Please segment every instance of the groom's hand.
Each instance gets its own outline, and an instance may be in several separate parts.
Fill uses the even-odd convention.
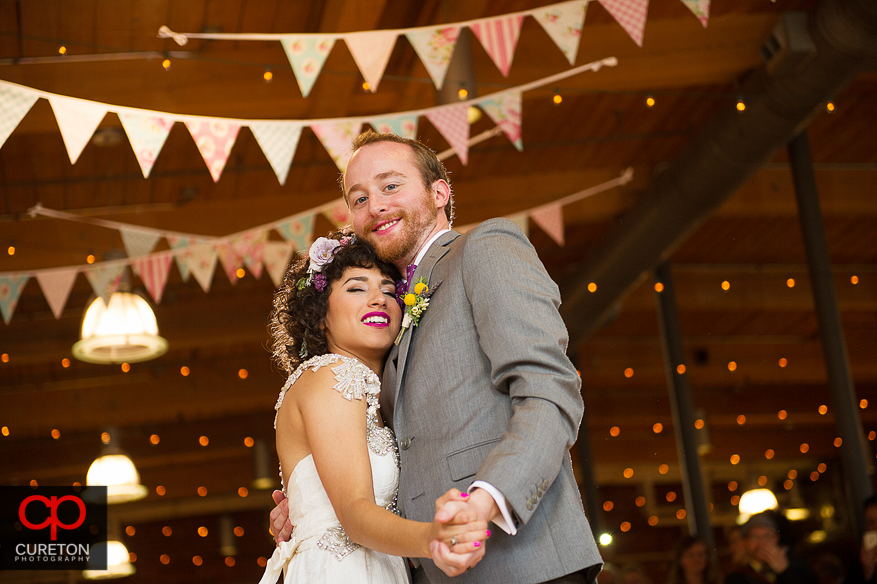
[[[483,558],[485,551],[484,545],[472,553],[462,554],[458,554],[450,551],[446,544],[438,540],[433,540],[430,544],[431,557],[436,566],[442,570],[448,576],[453,577],[461,574],[477,564]]]
[[[436,511],[435,520],[440,523],[465,523],[477,520],[482,520],[488,522],[494,519],[499,513],[499,509],[493,497],[486,491],[476,487],[468,496],[464,493],[455,496],[456,488],[449,491],[436,501]],[[458,518],[457,514],[464,514]]]
[[[272,493],[272,497],[277,506],[270,512],[271,530],[277,545],[281,543],[289,540],[293,529],[293,526],[289,520],[288,500],[284,495],[282,491],[276,490]]]

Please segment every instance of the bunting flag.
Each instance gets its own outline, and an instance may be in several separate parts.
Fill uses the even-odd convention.
[[[278,121],[276,122],[267,122],[251,123],[249,127],[273,169],[281,186],[285,184],[294,154],[301,134],[302,124],[296,122]]]
[[[217,263],[217,244],[214,242],[208,242],[188,247],[187,262],[189,270],[201,286],[204,292],[209,292]]]
[[[335,38],[331,36],[308,37],[298,36],[286,36],[280,39],[294,73],[303,97],[308,96],[321,70],[323,65],[335,42]]]
[[[395,44],[398,32],[392,31],[378,31],[353,33],[346,36],[345,41],[359,69],[368,85],[368,89],[373,93],[376,92]]]
[[[460,26],[449,26],[442,28],[431,28],[413,29],[406,33],[407,38],[414,48],[428,72],[438,90],[442,88],[444,80],[460,31]]]
[[[48,99],[53,110],[71,162],[74,165],[108,110],[106,104],[61,96],[52,96]]]
[[[39,98],[39,94],[25,88],[2,84],[0,87],[0,148],[2,146],[17,126]]]
[[[352,142],[359,133],[362,123],[359,119],[354,121],[342,121],[312,124],[311,128],[317,136],[341,172],[345,171],[347,163],[352,153]]]
[[[206,164],[214,182],[218,182],[236,139],[240,126],[217,119],[203,122],[185,122]]]
[[[65,306],[78,272],[77,268],[61,268],[63,269],[49,270],[38,272],[35,276],[52,311],[56,319],[59,319]]]
[[[552,204],[530,211],[529,216],[547,234],[560,246],[564,246],[564,228],[562,208],[560,204]]]
[[[216,254],[229,280],[232,284],[236,284],[238,277],[236,273],[237,269],[242,266],[242,260],[235,252],[231,245],[231,241],[219,241],[215,246]]]
[[[522,116],[522,95],[520,91],[510,91],[498,95],[497,97],[484,100],[478,103],[479,107],[488,115],[495,124],[499,126],[519,152],[523,149],[521,136]]]
[[[258,230],[245,233],[239,237],[232,238],[231,242],[231,246],[236,255],[241,259],[244,265],[253,275],[257,279],[261,278],[263,266],[264,247],[267,240],[268,233],[267,230]]]
[[[478,39],[499,70],[504,76],[508,76],[514,55],[524,17],[522,14],[500,18],[494,20],[475,23],[471,25],[470,29]]]
[[[293,242],[279,242],[271,241],[265,243],[263,257],[264,265],[276,287],[280,286],[287,268],[293,255]]]
[[[127,267],[127,263],[116,261],[104,262],[85,268],[84,272],[96,295],[102,298],[107,305],[112,294],[117,291],[121,283],[124,271]]]
[[[0,308],[5,324],[8,325],[15,310],[21,292],[28,279],[26,275],[4,275],[0,277]]]
[[[468,161],[468,141],[469,137],[468,106],[465,102],[460,104],[427,111],[425,115],[442,135],[454,150],[462,163],[466,165]]]
[[[521,213],[508,217],[508,218],[516,224],[523,232],[526,237],[529,238],[529,221],[527,213]]]
[[[315,214],[311,213],[306,215],[295,218],[287,222],[277,225],[276,229],[281,236],[287,241],[291,242],[296,250],[307,250],[310,246],[313,240],[312,236]]]
[[[173,256],[173,252],[169,250],[147,256],[141,256],[133,259],[131,265],[134,272],[141,280],[156,304],[160,304],[167,282],[168,277]]]
[[[188,261],[190,257],[189,247],[195,240],[194,238],[179,236],[167,236],[168,243],[174,251],[174,255],[177,266],[182,278],[183,282],[187,282],[189,277]],[[205,240],[199,240],[198,243],[203,243]]]
[[[128,138],[144,177],[148,178],[152,168],[175,122],[171,119],[153,115],[128,113],[119,113],[119,118]]]
[[[587,1],[579,0],[574,0],[567,2],[545,7],[534,14],[535,18],[567,58],[571,66],[575,63],[585,17]]]
[[[624,29],[639,47],[642,47],[646,17],[648,8],[649,0],[598,0],[603,6]]]
[[[406,138],[413,139],[417,139],[417,133],[418,121],[417,116],[411,115],[404,115],[402,116],[373,119],[370,123],[375,130],[379,133],[391,133]]]
[[[682,1],[700,21],[704,28],[707,28],[709,16],[710,0],[682,0]]]
[[[343,196],[330,205],[325,207],[322,214],[337,228],[340,228],[349,224],[349,210]]]
[[[127,255],[131,258],[148,254],[152,251],[160,237],[157,233],[130,229],[119,229]]]

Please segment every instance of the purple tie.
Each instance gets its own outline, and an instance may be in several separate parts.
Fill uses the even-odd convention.
[[[396,282],[396,298],[402,308],[404,309],[403,297],[409,292],[409,285],[412,279],[417,266],[414,264],[407,265],[406,273],[407,277],[405,281],[400,280]]]

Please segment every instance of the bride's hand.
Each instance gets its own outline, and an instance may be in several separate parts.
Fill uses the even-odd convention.
[[[293,528],[293,526],[289,520],[288,499],[283,495],[282,491],[276,490],[272,493],[272,497],[277,506],[270,512],[271,528],[271,532],[274,536],[275,541],[277,545],[285,541],[289,541]]]
[[[446,544],[438,540],[433,540],[430,544],[431,557],[434,563],[449,577],[453,577],[462,574],[481,561],[486,550],[482,544],[476,551],[468,554],[458,554],[450,551]]]
[[[432,557],[438,567],[450,576],[458,575],[475,565],[483,558],[485,551],[485,543],[490,534],[486,521],[477,519],[477,515],[469,509],[467,503],[468,495],[452,488],[436,501],[436,519],[433,530],[434,538],[430,545]]]

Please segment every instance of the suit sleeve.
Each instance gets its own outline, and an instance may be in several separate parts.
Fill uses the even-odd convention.
[[[491,381],[496,389],[509,395],[512,407],[512,416],[502,437],[480,466],[474,480],[486,481],[502,492],[521,525],[525,525],[538,506],[542,494],[553,482],[560,472],[562,461],[575,441],[583,412],[581,381],[566,353],[568,341],[567,331],[558,311],[560,297],[558,288],[546,272],[533,247],[518,227],[508,220],[490,220],[468,234],[463,257],[463,281],[471,306],[480,345],[490,364]]]

